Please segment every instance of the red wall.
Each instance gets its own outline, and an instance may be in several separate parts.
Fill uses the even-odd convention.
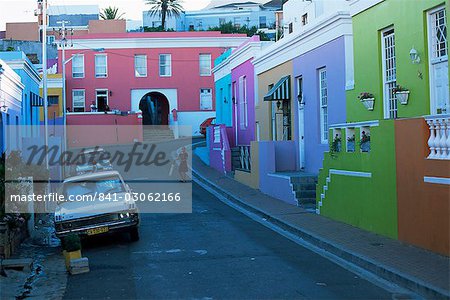
[[[445,255],[450,256],[450,222],[449,218],[450,206],[450,185],[429,183],[424,182],[424,176],[450,178],[450,160],[430,160],[426,158],[429,153],[427,142],[429,135],[429,129],[423,117],[418,119],[395,120],[397,175],[398,219],[398,239]]]

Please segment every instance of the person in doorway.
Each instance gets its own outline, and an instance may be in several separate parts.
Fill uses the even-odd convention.
[[[108,114],[106,113],[110,111],[110,106],[109,108],[108,104],[105,105],[105,111],[104,109],[105,114]]]
[[[95,104],[95,101],[92,101],[90,106],[91,112],[97,112],[98,110]]]
[[[188,181],[187,180],[188,165],[187,164],[188,154],[185,147],[182,147],[182,149],[179,155],[178,154],[179,165],[178,169],[181,181],[184,182]]]

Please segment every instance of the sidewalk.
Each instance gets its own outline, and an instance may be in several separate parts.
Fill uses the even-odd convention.
[[[194,179],[208,186],[231,201],[245,209],[260,216],[275,225],[326,251],[331,253],[378,276],[430,299],[445,299],[450,298],[450,259],[446,257],[391,239],[368,232],[355,227],[308,212],[301,208],[287,204],[240,183],[216,171],[203,163],[198,156],[193,155],[192,162],[192,171]]]

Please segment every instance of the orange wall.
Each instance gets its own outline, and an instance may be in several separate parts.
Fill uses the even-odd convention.
[[[89,32],[90,34],[99,33],[125,33],[126,31],[126,21],[124,20],[90,20],[89,23]]]
[[[18,40],[31,41],[39,41],[39,30],[38,23],[36,22],[21,22],[17,23],[7,23],[6,26],[6,39]]]
[[[397,175],[398,217],[398,239],[445,255],[450,257],[450,223],[449,219],[450,211],[450,186],[442,184],[424,183],[424,176],[450,178],[450,160],[430,160],[426,159],[429,153],[427,142],[429,135],[429,130],[424,118],[395,120]]]

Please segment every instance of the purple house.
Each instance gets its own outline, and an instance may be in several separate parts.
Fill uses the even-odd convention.
[[[351,51],[353,46],[351,36],[341,36],[325,43],[320,46],[297,57],[293,61],[294,94],[297,98],[296,122],[298,130],[295,131],[295,138],[299,143],[299,167],[307,173],[317,174],[322,165],[324,152],[329,150],[329,126],[334,124],[345,123],[346,119],[346,80],[353,75],[345,73],[352,71],[351,61],[346,60],[346,52]]]

